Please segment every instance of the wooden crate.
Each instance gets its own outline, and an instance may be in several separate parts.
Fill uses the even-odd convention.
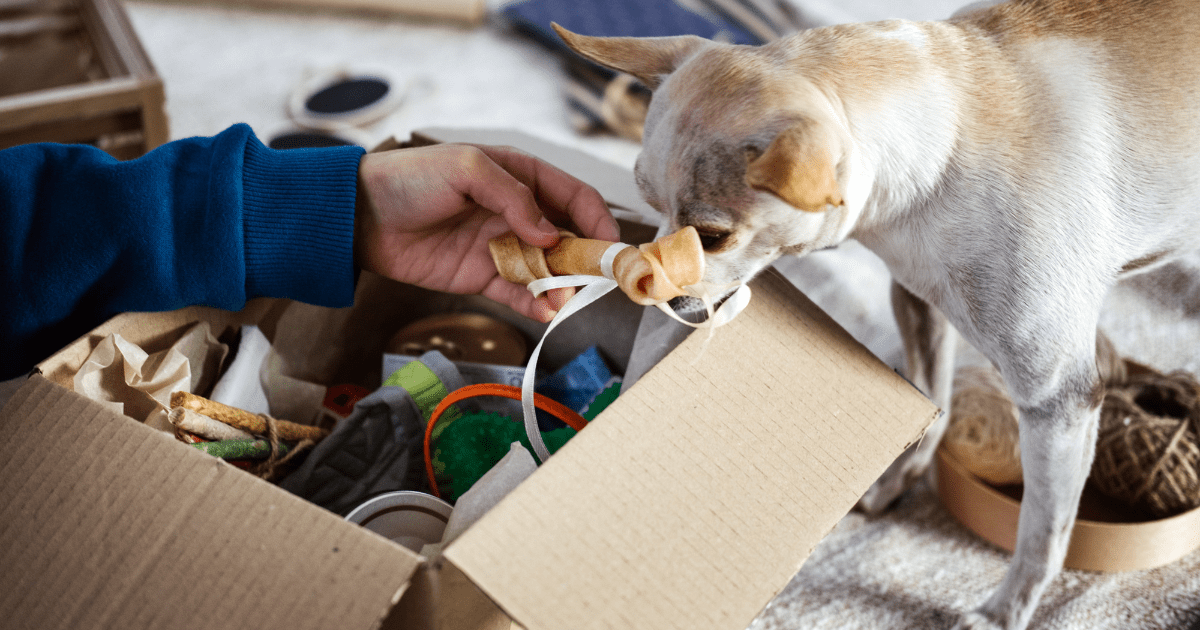
[[[33,142],[90,143],[121,159],[135,158],[169,140],[163,85],[118,0],[0,0],[0,149]]]

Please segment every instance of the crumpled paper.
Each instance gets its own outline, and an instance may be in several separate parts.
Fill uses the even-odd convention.
[[[290,376],[288,360],[274,348],[271,342],[258,326],[246,325],[241,328],[241,336],[236,353],[225,372],[216,383],[209,398],[218,402],[254,413],[260,413],[302,424],[318,424],[324,413],[323,403],[327,387]]]
[[[283,355],[271,347],[262,362],[259,377],[272,415],[279,418],[285,418],[301,424],[319,424],[324,411],[323,404],[327,387],[289,375],[289,364]]]
[[[167,418],[171,393],[182,390],[192,392],[206,389],[215,377],[228,351],[228,346],[215,339],[207,322],[200,322],[188,329],[179,340],[168,349],[151,354],[115,333],[101,340],[74,377],[74,390],[123,414],[166,432],[174,431]]]

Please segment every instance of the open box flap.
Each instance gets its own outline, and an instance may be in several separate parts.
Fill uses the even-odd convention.
[[[367,629],[376,627],[398,599],[421,560],[415,554],[239,470],[36,375],[19,390],[0,415],[0,568],[0,618],[18,627],[39,628],[328,628]]]
[[[448,549],[445,555],[528,630],[607,628],[743,628],[780,591],[814,548],[903,449],[917,439],[938,413],[934,405],[852,338],[786,281],[771,272],[752,283],[754,296],[748,309],[729,325],[717,330],[705,348],[706,332],[695,333]]]

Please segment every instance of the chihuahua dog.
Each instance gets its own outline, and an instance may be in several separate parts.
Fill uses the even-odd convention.
[[[591,61],[633,75],[654,91],[634,175],[647,201],[668,217],[671,230],[694,225],[706,247],[706,283],[719,287],[744,283],[782,254],[801,254],[856,238],[883,259],[895,280],[892,301],[905,342],[911,379],[945,410],[949,408],[954,346],[959,334],[998,366],[1018,407],[1025,488],[1016,547],[1008,572],[991,597],[959,619],[958,628],[1024,628],[1061,566],[1093,455],[1103,390],[1095,360],[1098,311],[1117,279],[1164,265],[1200,242],[1200,5],[1184,0],[1017,0],[959,13],[945,22],[892,21],[817,28],[758,47],[727,45],[689,36],[661,38],[594,38],[557,30],[571,48]],[[921,443],[894,464],[859,503],[870,512],[883,509],[927,469],[945,426],[934,425]]]

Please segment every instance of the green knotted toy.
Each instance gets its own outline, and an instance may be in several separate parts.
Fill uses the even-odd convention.
[[[480,411],[455,414],[447,413],[434,422],[429,432],[428,467],[438,494],[451,502],[455,501],[508,453],[513,442],[518,442],[532,454],[533,450],[521,421],[499,413]],[[620,383],[615,381],[596,396],[581,416],[589,422],[608,406],[619,393]],[[542,432],[542,437],[549,452],[554,453],[577,433],[575,428],[569,426]]]

